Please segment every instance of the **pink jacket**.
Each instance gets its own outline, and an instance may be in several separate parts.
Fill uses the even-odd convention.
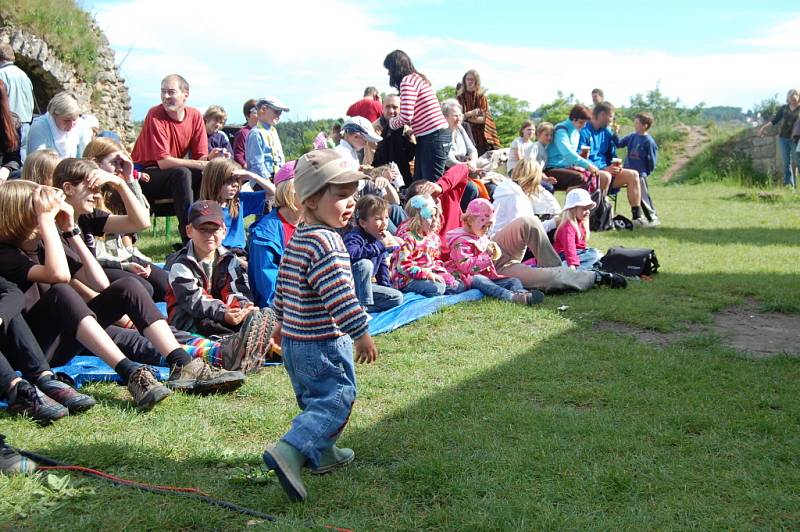
[[[402,223],[397,232],[396,237],[401,240],[401,245],[393,253],[391,259],[391,279],[394,287],[401,290],[405,288],[411,280],[427,280],[430,273],[435,273],[441,276],[449,287],[456,284],[455,279],[449,274],[440,257],[441,249],[440,237],[435,233],[431,233],[423,237],[409,230],[406,223]]]
[[[462,281],[467,287],[471,286],[472,276],[480,274],[494,280],[505,278],[497,273],[491,257],[487,250],[490,240],[488,236],[478,237],[462,227],[448,231],[446,235],[446,240],[450,250],[449,259],[444,266],[457,279]]]

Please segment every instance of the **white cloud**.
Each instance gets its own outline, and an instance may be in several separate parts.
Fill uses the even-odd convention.
[[[385,15],[341,0],[277,1],[246,0],[224,3],[205,1],[175,0],[167,4],[156,0],[135,0],[101,7],[96,17],[121,59],[129,49],[133,49],[121,67],[132,94],[134,118],[144,117],[148,107],[157,104],[160,79],[169,72],[182,73],[192,85],[190,103],[200,108],[216,103],[227,108],[231,122],[241,122],[240,107],[247,98],[275,94],[293,107],[288,119],[316,118],[341,116],[349,104],[359,98],[365,86],[374,85],[385,91],[391,91],[382,61],[386,53],[398,47],[407,51],[419,69],[429,77],[437,88],[455,84],[468,68],[477,68],[490,91],[510,94],[529,101],[533,108],[554,98],[558,89],[588,101],[591,88],[602,87],[611,101],[624,105],[632,95],[659,86],[665,94],[691,105],[698,103],[737,105],[747,108],[754,102],[798,83],[792,71],[784,66],[796,63],[796,36],[800,28],[800,17],[781,24],[765,35],[740,42],[759,47],[753,52],[673,54],[657,50],[591,50],[521,46],[503,46],[437,36],[405,38],[386,26]]]

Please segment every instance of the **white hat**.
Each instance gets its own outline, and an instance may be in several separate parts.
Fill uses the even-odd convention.
[[[342,126],[342,133],[360,133],[368,140],[372,142],[380,142],[384,139],[377,133],[369,120],[360,116],[356,116],[347,119]]]
[[[568,192],[565,202],[564,209],[565,210],[575,207],[586,207],[593,208],[597,205],[593,202],[590,195],[587,190],[580,188],[575,188]]]
[[[270,107],[270,108],[284,112],[289,112],[289,109],[279,98],[272,96],[267,97],[259,98],[256,103],[256,108],[260,108],[265,105]]]

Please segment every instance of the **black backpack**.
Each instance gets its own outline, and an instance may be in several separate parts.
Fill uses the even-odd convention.
[[[651,275],[657,273],[659,268],[659,263],[653,249],[639,248],[627,248],[621,246],[610,248],[606,254],[600,259],[599,269],[611,273],[617,273],[625,276],[636,277],[643,275]]]
[[[590,231],[606,231],[615,229],[614,218],[614,210],[611,202],[603,191],[598,188],[591,195],[592,201],[596,204],[595,208],[591,211],[589,219]]]

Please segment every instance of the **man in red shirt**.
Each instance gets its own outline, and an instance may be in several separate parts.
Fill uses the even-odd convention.
[[[371,123],[378,119],[381,115],[383,110],[380,100],[380,96],[376,88],[370,86],[365,89],[364,93],[364,97],[353,104],[347,110],[346,115],[350,117],[360,116],[366,118]]]
[[[161,199],[172,199],[183,243],[187,243],[186,226],[188,222],[188,209],[198,194],[202,176],[202,170],[208,161],[221,155],[221,149],[216,148],[209,153],[203,115],[196,109],[185,105],[189,95],[189,84],[181,75],[170,74],[161,81],[161,103],[148,111],[132,154],[133,161],[150,175],[150,181],[141,183],[142,191],[151,203]]]

